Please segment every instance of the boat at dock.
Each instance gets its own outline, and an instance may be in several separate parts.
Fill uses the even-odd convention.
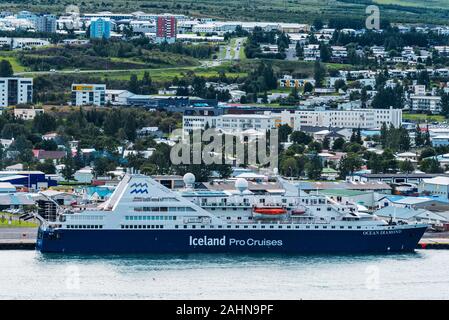
[[[41,222],[35,247],[42,252],[71,253],[369,253],[410,252],[414,250],[426,229],[426,224],[395,223],[381,219],[375,215],[357,212],[357,207],[353,205],[342,205],[321,194],[307,194],[283,179],[277,178],[285,191],[272,195],[248,193],[246,183],[240,179],[235,182],[237,193],[194,189],[192,175],[185,175],[186,188],[178,192],[170,190],[149,177],[141,174],[126,174],[108,200],[96,207],[74,208],[60,208],[54,219],[48,220],[38,217]]]

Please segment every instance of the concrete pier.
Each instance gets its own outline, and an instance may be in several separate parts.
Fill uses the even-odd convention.
[[[0,228],[0,250],[33,250],[35,249],[37,234],[37,228]]]

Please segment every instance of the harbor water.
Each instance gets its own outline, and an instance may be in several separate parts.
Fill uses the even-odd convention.
[[[37,251],[0,251],[0,299],[449,299],[449,250],[419,250],[413,254],[320,256],[276,255],[176,255],[106,256],[45,255]]]

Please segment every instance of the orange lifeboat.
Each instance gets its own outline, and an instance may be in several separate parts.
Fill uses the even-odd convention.
[[[281,207],[254,207],[253,212],[255,215],[259,216],[270,217],[274,217],[286,214],[287,212],[287,210],[285,208]]]

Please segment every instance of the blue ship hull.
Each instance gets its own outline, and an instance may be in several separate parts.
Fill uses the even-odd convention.
[[[372,231],[354,230],[75,230],[59,229],[50,231],[46,230],[39,230],[36,248],[42,252],[69,253],[212,253],[303,253],[307,254],[324,253],[368,253],[413,252],[426,229],[423,225],[408,228]]]

